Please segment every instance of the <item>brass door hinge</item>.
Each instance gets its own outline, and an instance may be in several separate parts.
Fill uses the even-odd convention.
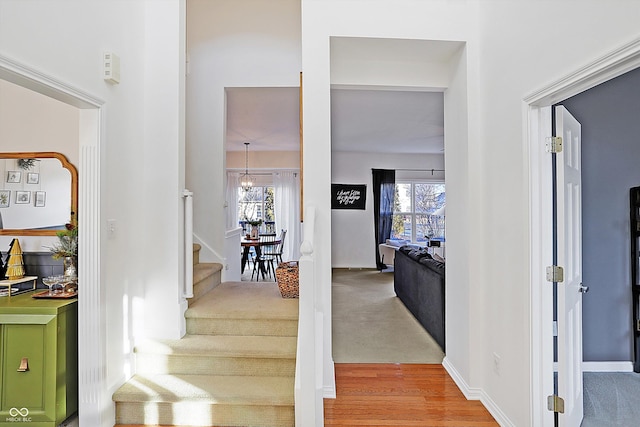
[[[549,282],[563,282],[564,278],[563,269],[561,266],[552,265],[546,267],[546,280]]]
[[[563,143],[562,138],[563,137],[559,137],[555,136],[557,137],[547,137],[545,141],[545,146],[546,152],[551,153],[558,153],[562,152]]]
[[[564,413],[564,400],[560,397],[556,395],[550,395],[547,399],[548,406],[548,410],[552,412],[563,413]]]

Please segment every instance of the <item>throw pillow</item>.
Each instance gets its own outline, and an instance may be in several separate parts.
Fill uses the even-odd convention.
[[[432,258],[430,254],[428,253],[427,249],[421,248],[419,249],[413,249],[408,252],[408,255],[412,258],[418,260],[422,258]]]

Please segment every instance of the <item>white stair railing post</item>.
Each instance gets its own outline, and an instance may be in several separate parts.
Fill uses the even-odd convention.
[[[184,298],[193,298],[193,192],[185,189],[182,194],[184,201],[184,284],[182,292]]]
[[[301,257],[299,263],[299,315],[295,389],[295,427],[320,427],[324,425],[322,386],[322,340],[323,314],[318,309],[317,304],[315,276],[316,262],[314,250],[315,226],[315,208],[311,206],[305,211],[304,234],[305,239],[301,245]]]

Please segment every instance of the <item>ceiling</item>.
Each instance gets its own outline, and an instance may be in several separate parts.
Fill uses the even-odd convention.
[[[444,125],[443,92],[389,90],[351,89],[331,89],[332,150],[337,151],[392,153],[443,153]],[[284,87],[270,88],[227,88],[227,151],[245,151],[244,142],[250,142],[250,151],[297,151],[299,147],[299,88]]]

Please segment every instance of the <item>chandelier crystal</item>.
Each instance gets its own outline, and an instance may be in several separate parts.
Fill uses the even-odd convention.
[[[246,192],[250,190],[252,188],[253,184],[253,180],[251,176],[248,172],[248,154],[249,142],[245,142],[245,172],[241,177],[241,188]]]

